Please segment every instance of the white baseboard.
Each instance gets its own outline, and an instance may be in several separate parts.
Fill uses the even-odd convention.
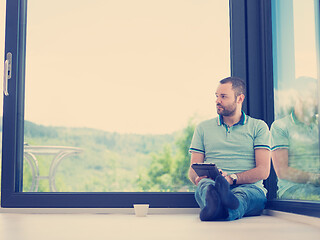
[[[0,208],[0,213],[9,213],[30,214],[134,214],[134,208]],[[147,214],[199,214],[200,210],[199,208],[150,208]]]

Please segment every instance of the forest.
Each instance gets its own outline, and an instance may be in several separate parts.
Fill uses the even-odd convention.
[[[64,158],[61,162],[57,169],[55,180],[57,191],[62,192],[138,192],[142,191],[151,192],[178,192],[193,191],[194,189],[188,178],[188,172],[190,157],[188,151],[195,126],[190,120],[188,125],[180,131],[164,135],[156,135],[122,134],[114,132],[107,132],[95,129],[83,128],[53,127],[40,125],[25,120],[24,130],[25,136],[25,146],[58,146],[77,147],[82,149],[81,153]],[[50,166],[53,156],[36,156],[39,168],[40,176],[48,176]],[[23,191],[30,191],[32,176],[32,171],[27,161],[24,161]],[[39,180],[38,192],[50,192],[48,179],[43,178]]]

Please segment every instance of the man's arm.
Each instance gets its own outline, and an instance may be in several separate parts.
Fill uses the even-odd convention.
[[[320,174],[310,173],[302,171],[298,169],[293,168],[288,165],[288,149],[284,148],[279,148],[281,149],[274,150],[272,153],[272,159],[277,176],[281,179],[285,179],[288,180],[292,182],[301,183],[311,183],[316,185],[320,185]]]
[[[255,149],[255,157],[256,167],[247,171],[239,173],[236,173],[237,177],[238,177],[237,182],[237,184],[247,184],[254,183],[261,180],[267,179],[269,175],[270,171],[270,167],[271,157],[270,150],[261,148],[257,148],[259,149]],[[232,179],[227,175],[223,174],[231,186],[233,183]]]
[[[202,178],[206,178],[204,177],[198,177],[198,176],[194,170],[192,169],[191,165],[195,163],[203,163],[204,161],[204,154],[196,152],[192,152],[191,155],[190,165],[189,172],[189,177],[190,181],[196,185],[198,185],[198,183]]]

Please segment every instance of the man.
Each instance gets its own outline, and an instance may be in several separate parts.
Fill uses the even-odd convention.
[[[197,187],[195,194],[196,200],[201,208],[200,217],[201,221],[224,220],[233,220],[241,218],[245,216],[260,215],[265,206],[266,200],[266,190],[263,186],[262,180],[268,177],[270,169],[270,134],[268,126],[261,120],[255,119],[248,116],[242,111],[242,105],[245,98],[245,84],[243,80],[235,77],[231,77],[221,80],[216,92],[216,104],[218,117],[200,123],[195,130],[190,148],[191,156],[191,164],[207,162],[214,163],[218,166],[222,174],[214,180],[206,177],[199,177],[190,166],[189,178]]]
[[[319,141],[318,116],[318,88],[317,80],[309,77],[301,77],[291,82],[292,89],[288,89],[280,92],[288,98],[290,97],[295,100],[290,106],[288,115],[275,121],[271,126],[272,144],[272,159],[275,170],[278,177],[278,190],[277,194],[279,199],[320,200],[320,180]]]

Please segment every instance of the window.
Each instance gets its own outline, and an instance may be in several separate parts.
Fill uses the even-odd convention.
[[[318,123],[319,103],[318,78],[319,74],[318,69],[319,60],[318,55],[319,44],[318,31],[318,18],[319,10],[317,1],[310,0],[301,2],[301,1],[294,0],[292,1],[272,1],[273,7],[273,28],[274,72],[275,116],[276,119],[271,128],[273,144],[273,162],[278,178],[278,190],[277,194],[279,199],[286,199],[320,201],[320,171],[319,148],[319,127]]]
[[[78,160],[85,152],[82,146],[69,144],[78,140],[78,136],[71,138],[72,134],[65,129],[72,126],[64,126],[60,128],[65,130],[63,141],[67,141],[63,150],[73,150],[72,154],[68,155],[58,164],[51,175],[46,165],[45,169],[48,176],[45,180],[42,174],[38,183],[32,176],[32,168],[35,172],[36,176],[40,176],[41,167],[39,162],[39,175],[37,175],[37,167],[31,165],[36,161],[31,160],[34,152],[40,144],[30,137],[34,127],[43,131],[38,136],[44,135],[51,141],[56,134],[50,131],[56,128],[55,124],[42,122],[34,116],[41,116],[41,111],[32,108],[32,100],[35,104],[39,101],[50,100],[49,95],[56,86],[51,80],[50,87],[41,82],[36,83],[37,88],[32,87],[32,82],[37,75],[37,66],[48,67],[45,63],[53,59],[41,59],[36,57],[49,50],[54,54],[62,53],[62,48],[57,48],[55,52],[50,48],[37,49],[36,42],[32,38],[36,33],[32,27],[28,32],[28,39],[30,46],[26,47],[26,1],[11,0],[7,4],[7,10],[10,14],[6,15],[6,43],[5,56],[8,52],[12,53],[12,69],[8,87],[9,95],[4,97],[3,136],[3,151],[1,193],[1,201],[2,207],[115,207],[132,207],[132,203],[143,203],[148,202],[153,208],[170,207],[197,207],[193,194],[189,188],[181,185],[182,189],[174,189],[169,192],[162,192],[165,188],[155,192],[142,189],[147,192],[137,192],[137,188],[130,192],[128,189],[119,188],[115,188],[109,192],[103,192],[99,189],[93,189],[77,192],[54,192],[58,191],[67,191],[69,180],[63,175],[63,170],[70,166],[73,167]],[[260,1],[230,0],[230,60],[231,75],[244,78],[247,82],[247,101],[245,107],[246,112],[253,117],[264,119],[271,126],[275,114],[277,119],[280,119],[279,111],[278,92],[282,81],[279,77],[280,71],[286,67],[279,49],[293,51],[289,43],[295,36],[290,33],[291,39],[279,38],[280,31],[275,30],[275,24],[271,29],[271,16],[273,25],[280,20],[274,8],[281,3],[289,3],[284,1]],[[308,202],[280,200],[272,200],[272,196],[269,195],[268,207],[272,209],[315,215],[319,213],[319,205],[317,201]],[[82,102],[86,111],[97,119],[96,115],[91,114],[91,107],[105,107],[101,101],[97,101],[93,104],[82,99],[82,95],[78,95],[79,99],[70,99],[59,106],[80,108],[77,104]],[[68,66],[57,64],[51,73],[56,74],[55,70],[65,74],[59,74],[59,80],[66,75],[70,74]],[[103,92],[97,79],[86,81],[89,90],[95,90],[99,93]],[[70,58],[76,56],[77,43],[64,42],[69,48],[65,50]],[[64,93],[70,92],[67,81],[62,83],[55,99],[62,99]],[[93,69],[84,69],[84,76],[91,76],[91,71],[100,73],[102,68],[109,74],[107,66],[99,66],[98,71],[95,64]],[[67,2],[64,12],[71,8],[74,12],[81,15],[79,7],[82,3],[69,7]],[[80,120],[71,114],[71,118],[78,129],[84,127],[76,120]],[[52,147],[46,150],[55,151],[57,146],[57,142],[46,142]],[[287,11],[281,12],[282,20],[287,17],[283,15],[293,13],[286,5]],[[315,18],[318,19],[319,2],[315,1]],[[56,118],[64,116],[57,111],[49,111],[43,115],[55,113]],[[275,185],[273,179],[269,183],[269,193],[273,193],[272,189]],[[194,1],[195,8],[207,3],[203,1]],[[160,148],[164,154],[172,153],[170,148]],[[65,34],[77,33],[78,28],[71,28]],[[98,133],[101,138],[99,142],[106,138],[101,132],[107,130],[99,129]],[[318,31],[311,36],[315,36],[316,40],[315,44],[318,52]],[[62,43],[63,39],[49,42],[53,45]],[[52,5],[51,7],[59,12],[60,6]],[[127,134],[141,135],[141,133],[127,131]],[[98,171],[100,166],[94,164],[93,171]],[[100,95],[95,96],[88,94],[91,98],[100,99]],[[150,92],[146,92],[151,102],[156,100],[150,97]],[[83,51],[92,56],[97,52]],[[41,155],[36,158],[40,162],[45,156]],[[66,26],[77,26],[66,21]],[[47,40],[53,39],[57,36],[50,35]],[[42,12],[43,19],[46,19],[46,12]],[[152,88],[152,84],[148,82],[146,87]],[[26,156],[29,149],[30,157],[29,161]],[[189,120],[189,115],[185,120],[186,126]],[[89,6],[88,12],[92,11],[93,6]],[[58,62],[67,64],[66,59]],[[59,125],[67,123],[62,119]],[[131,85],[133,90],[138,87],[135,85]],[[31,2],[29,11],[33,11]],[[212,67],[203,64],[203,68]],[[79,89],[71,88],[75,93]],[[56,26],[56,31],[63,30]],[[319,64],[318,55],[315,63]],[[42,98],[36,96],[43,93]],[[316,20],[316,30],[319,27]],[[87,136],[92,139],[92,133]],[[76,25],[76,18],[72,20]],[[297,20],[290,20],[290,24]],[[29,48],[32,44],[36,48]],[[80,57],[74,61],[81,61]],[[76,76],[79,77],[79,73],[75,72]],[[165,176],[164,180],[171,179]],[[94,56],[89,61],[94,61]],[[90,64],[81,66],[89,67]],[[202,72],[197,74],[204,76]],[[159,128],[155,133],[159,134]],[[65,149],[69,146],[73,149]],[[43,20],[40,15],[39,21]],[[79,23],[84,21],[80,18]],[[177,45],[179,49],[183,46]],[[274,53],[272,57],[272,46]],[[170,132],[174,130],[165,129]],[[54,175],[55,179],[49,177]],[[93,18],[98,19],[99,15]],[[131,26],[136,22],[132,21]],[[88,31],[92,30],[87,26]],[[301,60],[296,59],[295,63]],[[156,82],[160,89],[159,82]],[[107,110],[111,115],[112,111]],[[274,92],[276,97],[272,97]],[[38,192],[33,192],[37,188]],[[298,48],[294,51],[299,52]],[[117,89],[113,86],[112,90]],[[289,75],[292,76],[292,70]],[[185,128],[182,125],[181,130]],[[118,192],[119,189],[123,192]]]
[[[4,159],[14,158],[16,162],[6,161],[2,168],[15,169],[4,174],[2,192],[4,206],[71,207],[131,207],[132,203],[148,201],[152,207],[176,206],[181,207],[196,206],[191,186],[186,178],[189,158],[181,149],[188,144],[188,139],[193,132],[192,126],[196,122],[214,115],[214,91],[218,80],[230,74],[229,54],[229,14],[227,2],[199,1],[111,1],[107,2],[71,1],[45,3],[41,1],[28,1],[28,19],[25,18],[26,4],[23,0],[18,5],[20,16],[14,3],[8,5],[8,11],[17,13],[7,17],[7,21],[20,21],[17,29],[7,29],[13,35],[8,34],[6,52],[10,51],[23,69],[12,76],[18,79],[16,87],[9,79],[9,96],[5,100],[5,106],[14,106],[12,112],[6,112],[4,122],[7,126],[9,140],[4,147],[6,153]],[[16,37],[15,32],[19,32],[17,55],[14,51],[14,43],[8,39]],[[176,178],[175,171],[187,161],[187,165],[178,174],[185,179]],[[22,38],[27,24],[26,41]],[[23,73],[25,65],[25,82]]]
[[[153,2],[141,0],[135,1],[55,1],[50,3],[39,1],[28,1],[28,10],[26,58],[25,129],[24,133],[25,151],[30,164],[25,164],[24,181],[24,191],[101,192],[178,191],[192,191],[193,187],[187,177],[189,158],[187,150],[193,131],[193,120],[202,120],[215,114],[213,93],[217,82],[224,77],[230,75],[229,53],[228,2],[221,3],[214,1],[157,1]],[[67,156],[60,159],[61,152],[65,152]],[[35,174],[37,179],[32,183]],[[35,167],[31,172],[32,163]]]

